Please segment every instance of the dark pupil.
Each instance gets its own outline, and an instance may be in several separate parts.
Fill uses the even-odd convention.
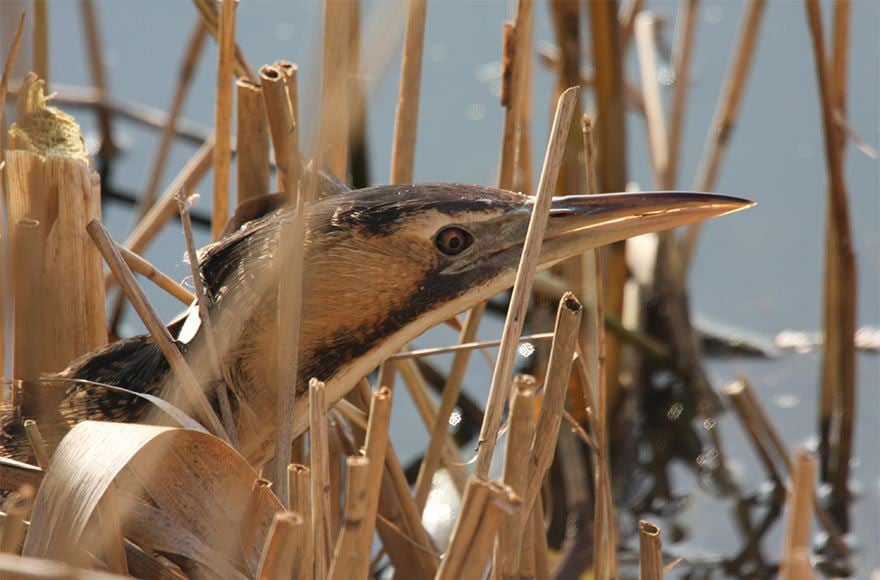
[[[461,242],[461,239],[458,235],[452,234],[448,241],[449,248],[456,249],[460,246]]]

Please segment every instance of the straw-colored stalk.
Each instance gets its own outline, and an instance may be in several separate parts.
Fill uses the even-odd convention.
[[[27,418],[24,424],[28,439],[34,453],[38,466],[45,471],[49,467],[50,455],[36,421]]]
[[[290,120],[287,125],[289,132],[288,156],[286,181],[294,187],[283,190],[289,197],[293,197],[299,182],[302,171],[302,163],[300,149],[300,131],[298,73],[298,66],[290,61],[279,60],[273,64],[281,71],[286,91],[286,95],[290,112]],[[307,187],[302,191],[308,191]],[[311,192],[313,198],[315,192]]]
[[[87,222],[100,217],[100,191],[91,173],[78,126],[73,118],[52,107],[46,107],[43,81],[29,73],[19,95],[19,116],[9,133],[9,147],[6,158],[8,177],[7,203],[9,224],[25,218],[53,226],[40,229],[44,238],[43,285],[37,295],[44,313],[41,329],[30,328],[42,334],[44,371],[60,371],[77,357],[107,343],[106,320],[100,256],[84,231]]]
[[[372,183],[369,170],[367,119],[366,94],[364,78],[360,73],[361,53],[361,17],[362,7],[361,2],[352,2],[349,12],[349,57],[348,61],[350,78],[349,84],[350,92],[350,149],[349,156],[351,183],[355,188],[365,187]]]
[[[26,529],[25,519],[29,517],[35,494],[35,489],[28,485],[23,485],[7,497],[2,506],[2,510],[5,514],[3,521],[2,534],[0,534],[0,554],[19,554]]]
[[[106,99],[107,89],[103,56],[104,52],[101,42],[98,19],[93,0],[81,0],[80,4],[88,54],[89,67],[92,78],[92,84],[100,96],[102,101],[98,108],[98,120],[102,139],[100,152],[102,156],[107,157],[113,154],[116,148],[112,133],[112,117],[110,111],[102,104]]]
[[[260,517],[270,493],[271,482],[264,479],[258,479],[253,482],[250,495],[244,510],[239,530],[240,545],[242,552],[243,561],[247,562],[253,546],[256,534],[260,521]]]
[[[395,184],[413,183],[416,137],[417,132],[424,34],[427,5],[427,0],[407,0],[407,21],[401,70],[401,76],[395,121],[392,151],[390,183]]]
[[[214,180],[212,222],[212,238],[217,241],[226,223],[229,213],[229,178],[231,159],[231,142],[233,87],[233,70],[235,43],[235,28],[237,0],[222,0],[220,9],[218,42],[219,48],[219,59],[217,71],[215,118],[215,134],[216,144],[213,157]]]
[[[669,167],[668,135],[657,73],[658,67],[656,49],[656,16],[650,12],[643,12],[637,16],[635,23],[635,37],[641,75],[642,91],[645,101],[645,110],[648,127],[648,135],[655,183],[660,190],[670,188],[668,171]]]
[[[453,345],[412,350],[413,351],[403,351],[396,353],[388,359],[392,361],[398,361],[417,358],[422,358],[451,353],[461,353],[476,350],[481,350],[499,347],[501,343],[500,339],[495,340],[464,342]],[[527,335],[523,335],[519,338],[518,343],[552,341],[554,335],[553,332],[546,332]],[[557,295],[555,299],[560,298]],[[564,294],[564,291],[559,295]],[[443,392],[445,396],[445,389]]]
[[[543,236],[549,214],[549,209],[562,161],[562,156],[574,112],[578,101],[579,87],[572,87],[564,92],[559,98],[531,219],[525,241],[511,297],[510,305],[502,334],[502,341],[494,371],[483,423],[481,428],[475,473],[483,478],[488,474],[509,386],[509,382],[517,346],[517,340],[522,331]]]
[[[186,198],[182,194],[178,198],[178,203],[188,261],[195,290],[196,302],[201,323],[204,327],[204,335],[209,358],[219,377],[223,379],[217,387],[222,422],[234,448],[239,449],[239,440],[235,423],[229,403],[228,391],[229,385],[235,384],[222,361],[217,342],[217,336],[214,329],[209,307],[209,297],[204,285],[199,257],[195,245],[190,212],[193,201],[193,197]]]
[[[333,173],[343,179],[347,177],[349,132],[350,126],[349,116],[351,112],[348,101],[349,93],[348,87],[350,71],[349,59],[351,50],[349,29],[351,22],[349,14],[352,2],[332,0],[324,0],[321,84],[321,103],[319,121],[319,149],[327,149],[326,154],[319,154]]]
[[[427,429],[431,432],[437,421],[437,407],[429,395],[427,382],[414,359],[405,359],[400,361],[395,365],[399,370],[407,389],[420,416]],[[467,481],[468,474],[464,466],[465,461],[462,457],[452,436],[447,428],[442,435],[444,442],[442,449],[442,458],[446,464],[447,469],[456,487],[460,493],[464,491]]]
[[[641,11],[644,4],[644,0],[627,0],[625,5],[621,7],[619,16],[620,26],[620,44],[625,54],[633,37],[634,27],[636,18]]]
[[[659,526],[647,520],[639,520],[639,535],[640,557],[639,578],[642,580],[659,580],[663,578],[663,572],[661,538],[661,530]]]
[[[275,513],[266,545],[262,554],[257,574],[257,578],[261,580],[288,580],[292,578],[302,579],[306,577],[299,575],[295,575],[295,567],[298,560],[305,560],[307,556],[302,550],[305,537],[308,533],[306,522],[300,514],[290,511]]]
[[[524,497],[528,475],[529,460],[535,428],[532,416],[535,402],[535,379],[527,375],[516,375],[513,382],[508,441],[505,451],[502,483],[508,486],[520,497]],[[493,559],[493,578],[498,579],[516,577],[520,567],[523,539],[523,531],[528,521],[529,513],[524,509],[509,515],[499,531]]]
[[[745,428],[750,440],[766,471],[776,484],[782,485],[783,481],[780,473],[774,460],[772,444],[764,435],[760,420],[752,411],[750,401],[745,391],[745,382],[740,379],[724,387],[724,393],[732,404],[737,416]]]
[[[709,191],[713,190],[717,180],[718,173],[738,116],[747,78],[757,46],[758,33],[764,10],[765,0],[748,0],[745,10],[745,15],[738,34],[738,40],[710,128],[694,187],[695,191]],[[697,223],[687,227],[682,246],[682,257],[685,273],[686,273],[695,249],[701,225]]]
[[[42,225],[37,220],[19,219],[14,222],[10,232],[12,236],[11,245],[12,269],[17,275],[13,277],[13,332],[12,375],[14,379],[23,381],[25,385],[39,379],[40,375],[49,368],[45,360],[44,342],[42,334],[44,310],[40,298],[40,289],[43,288],[44,256],[45,238]],[[14,404],[16,400],[16,389],[12,390]],[[37,409],[37,417],[43,410]]]
[[[415,487],[415,501],[420,513],[423,511],[432,486],[434,476],[449,429],[449,418],[457,403],[462,383],[470,356],[470,351],[462,350],[455,353],[442,393],[441,400],[431,432],[429,442],[422,459]],[[469,344],[474,340],[485,310],[485,304],[480,304],[471,309],[468,313],[459,336],[459,344]]]
[[[237,93],[237,129],[236,133],[237,151],[237,201],[239,205],[251,198],[269,193],[269,131],[264,99],[261,86],[246,79],[241,79],[236,83]]]
[[[544,512],[543,503],[540,501],[535,501],[533,509],[534,516],[532,519],[534,543],[533,547],[535,556],[534,557],[535,574],[536,580],[551,580],[550,557],[550,553],[545,525],[546,518]]]
[[[532,16],[525,18],[519,18],[519,14],[524,13],[525,9],[518,9],[517,18],[518,22],[516,46],[527,57],[520,58],[521,72],[523,76],[522,82],[518,89],[521,93],[521,101],[519,105],[519,134],[516,157],[516,178],[513,184],[513,190],[528,193],[533,192],[533,159],[531,147],[531,126],[533,91],[533,56],[534,48],[533,33],[534,21]],[[521,0],[525,2],[533,2],[533,0]]]
[[[311,531],[311,505],[310,496],[311,492],[310,471],[306,465],[293,464],[288,467],[288,503],[290,510],[300,515],[304,523],[303,530],[286,548],[300,557],[295,558],[292,578],[307,580],[314,577],[314,541]]]
[[[177,134],[177,125],[194,76],[195,67],[201,54],[206,34],[206,29],[201,18],[197,18],[194,26],[179,69],[177,84],[175,88],[167,118],[161,129],[161,135],[155,151],[154,158],[143,197],[138,206],[138,218],[143,217],[149,210],[155,202],[171,150],[171,146]],[[110,110],[105,105],[104,110]]]
[[[211,35],[220,45],[220,19],[217,0],[193,0],[194,4],[200,13],[202,17],[204,24]],[[257,76],[247,61],[241,48],[234,42],[234,74],[239,78],[247,78],[257,83]]]
[[[786,503],[787,519],[786,530],[783,549],[783,557],[780,577],[787,580],[800,580],[814,577],[808,565],[805,571],[802,563],[796,563],[796,560],[802,560],[802,554],[809,554],[811,550],[810,538],[813,510],[816,463],[814,455],[800,448],[795,454],[794,465],[794,471],[792,475],[793,484]]]
[[[24,29],[26,12],[21,12],[14,36],[7,53],[6,62],[4,66],[2,76],[0,76],[0,127],[3,127],[6,100],[9,86],[9,81],[16,63],[18,54],[20,50]],[[0,149],[0,159],[2,159],[3,152]]]
[[[536,545],[535,541],[536,529],[539,533],[543,533],[543,529],[538,530],[535,516],[536,510],[532,510],[532,512],[525,515],[526,523],[523,531],[520,551],[518,572],[513,578],[536,578]],[[536,502],[536,508],[541,502]],[[543,523],[540,527],[543,528]]]
[[[314,547],[314,565],[316,578],[326,578],[330,557],[330,500],[328,428],[327,421],[327,407],[324,383],[313,378],[309,381],[310,441],[310,466],[311,476],[310,483],[312,503],[311,524]]]
[[[683,0],[680,4],[672,58],[672,65],[675,76],[675,83],[673,89],[673,96],[669,121],[668,146],[667,181],[672,188],[677,183],[685,116],[685,111],[690,84],[690,66],[695,40],[696,25],[698,17],[699,0]]]
[[[186,306],[190,306],[195,298],[194,294],[165,274],[144,258],[121,245],[116,244],[125,262],[134,272],[143,276],[150,281]]]
[[[570,378],[573,356],[575,351],[582,313],[582,306],[572,294],[566,294],[559,303],[555,327],[555,335],[551,350],[542,403],[531,451],[527,482],[523,499],[524,510],[530,511],[537,498],[546,473],[552,462],[555,451]]]
[[[568,86],[581,86],[581,54],[582,50],[580,25],[581,17],[581,3],[562,0],[551,0],[550,5],[555,34],[560,51],[560,56],[556,86],[556,94],[561,94]],[[583,180],[582,159],[580,155],[580,134],[578,123],[572,123],[568,128],[568,139],[563,155],[563,161],[556,187],[556,194],[561,195],[583,192]],[[565,262],[562,269],[568,269],[573,266],[577,269],[581,267],[581,262],[575,258]],[[583,112],[579,101],[575,111],[575,118],[580,119]]]
[[[135,280],[131,271],[125,263],[114,242],[99,220],[93,220],[85,227],[104,259],[153,339],[168,362],[180,384],[183,396],[187,399],[200,420],[205,422],[212,431],[228,441],[228,437],[209,403],[196,378],[167,329]]]
[[[349,456],[347,460],[347,470],[345,504],[345,520],[335,548],[334,555],[329,571],[329,579],[334,580],[346,580],[350,578],[360,578],[365,576],[358,574],[358,567],[364,559],[356,550],[357,545],[363,536],[372,536],[372,529],[366,531],[364,518],[368,510],[367,502],[371,494],[369,485],[370,461],[367,457]]]
[[[48,83],[49,81],[49,55],[48,4],[47,0],[33,0],[33,62],[34,70],[37,75]]]
[[[618,18],[617,2],[613,0],[589,3],[592,45],[594,58],[596,118],[602,120],[595,129],[599,191],[606,192],[625,191],[627,181],[626,174],[627,159],[626,152],[626,114],[625,87],[621,45],[621,28]],[[628,275],[625,257],[625,242],[618,242],[605,249],[605,274],[604,301],[608,312],[619,320],[622,316],[624,288]],[[615,337],[609,337],[606,347],[607,362],[605,369],[609,393],[608,400],[609,408],[613,413],[619,397],[620,343]]]
[[[129,575],[129,567],[126,554],[126,549],[123,534],[123,523],[116,496],[116,485],[110,485],[102,497],[98,506],[98,513],[100,525],[101,547],[108,570],[112,573],[124,576]]]
[[[855,340],[857,309],[857,277],[855,251],[852,239],[847,193],[845,181],[841,130],[835,120],[834,103],[845,97],[845,86],[835,87],[825,48],[820,5],[812,0],[805,0],[819,87],[828,180],[828,213],[826,231],[826,276],[834,276],[834,280],[827,280],[825,291],[825,342],[822,377],[824,386],[822,413],[828,412],[828,401],[833,402],[834,426],[830,438],[834,445],[829,457],[828,479],[831,484],[833,496],[844,500],[849,497],[848,482],[852,454],[856,407],[856,359]],[[848,40],[838,33],[837,50],[842,52]],[[838,519],[846,527],[845,513],[841,512]],[[846,78],[838,76],[837,80],[844,82]],[[846,58],[836,57],[835,62]]]
[[[285,75],[277,65],[266,65],[260,68],[260,79],[262,87],[266,113],[272,138],[272,142],[276,166],[276,186],[279,191],[285,192],[289,191],[288,178],[290,171],[295,171],[298,167],[290,168],[288,164],[292,156],[290,152],[291,147],[296,146],[294,142],[296,122],[293,118],[285,80]]]
[[[533,25],[534,0],[518,0],[515,21],[508,37],[509,41],[505,43],[505,59],[509,64],[506,75],[509,80],[507,90],[503,93],[506,98],[502,102],[505,106],[505,113],[499,174],[499,187],[503,189],[513,189],[518,157],[524,153],[518,149],[523,113],[523,103],[526,98],[528,62],[531,53],[530,49],[531,33]]]

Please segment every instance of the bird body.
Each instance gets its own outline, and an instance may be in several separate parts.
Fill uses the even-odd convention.
[[[377,365],[427,329],[512,286],[534,202],[529,196],[485,187],[449,184],[420,184],[339,191],[312,204],[307,222],[295,427],[296,434],[306,430],[308,411],[305,385],[312,376],[324,381],[329,405],[338,400]],[[210,312],[222,369],[212,360],[197,308],[191,307],[182,322],[170,327],[196,376],[216,408],[216,385],[224,383],[229,392],[242,454],[255,466],[271,457],[277,418],[277,350],[279,328],[276,313],[279,235],[293,221],[292,209],[269,203],[262,212],[249,208],[246,219],[224,238],[200,251],[200,265],[210,303]],[[72,424],[89,419],[155,423],[169,422],[167,413],[147,399],[159,396],[185,411],[189,409],[163,356],[148,336],[118,341],[82,357],[44,386],[56,401],[49,416],[36,419],[52,445]],[[544,268],[570,256],[630,236],[691,223],[747,207],[745,200],[707,194],[651,193],[555,197],[539,263]],[[26,418],[19,409],[0,410],[0,454],[25,461],[31,452],[21,422]],[[115,385],[142,395],[104,389],[91,383]]]

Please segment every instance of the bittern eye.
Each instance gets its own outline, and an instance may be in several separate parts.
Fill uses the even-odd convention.
[[[452,256],[459,254],[468,248],[473,243],[473,238],[470,233],[461,228],[452,226],[453,227],[447,227],[439,231],[435,239],[435,243],[437,247],[442,253]]]

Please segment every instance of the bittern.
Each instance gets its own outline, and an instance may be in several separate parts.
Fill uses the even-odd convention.
[[[312,376],[324,381],[329,405],[341,398],[378,364],[426,330],[512,286],[534,204],[534,197],[473,185],[419,184],[338,191],[311,205],[307,223],[295,432],[303,432],[307,416],[306,384]],[[279,330],[276,313],[279,234],[293,220],[292,209],[268,205],[261,211],[244,211],[248,219],[223,239],[201,250],[201,263],[221,368],[208,357],[204,329],[193,306],[183,323],[170,327],[211,402],[219,409],[215,386],[226,381],[243,455],[256,466],[271,457],[277,418],[278,387],[276,357]],[[681,226],[746,208],[751,201],[705,193],[657,192],[554,197],[539,259],[541,269],[595,247],[641,234]],[[149,336],[120,340],[79,359],[57,377],[119,386],[135,392],[168,397],[176,391],[176,377]],[[64,430],[76,422],[89,419],[135,422],[163,422],[163,412],[144,399],[130,394],[67,384],[56,413]],[[30,448],[20,421],[27,417],[7,410],[0,435],[0,451],[22,460],[29,460]]]

